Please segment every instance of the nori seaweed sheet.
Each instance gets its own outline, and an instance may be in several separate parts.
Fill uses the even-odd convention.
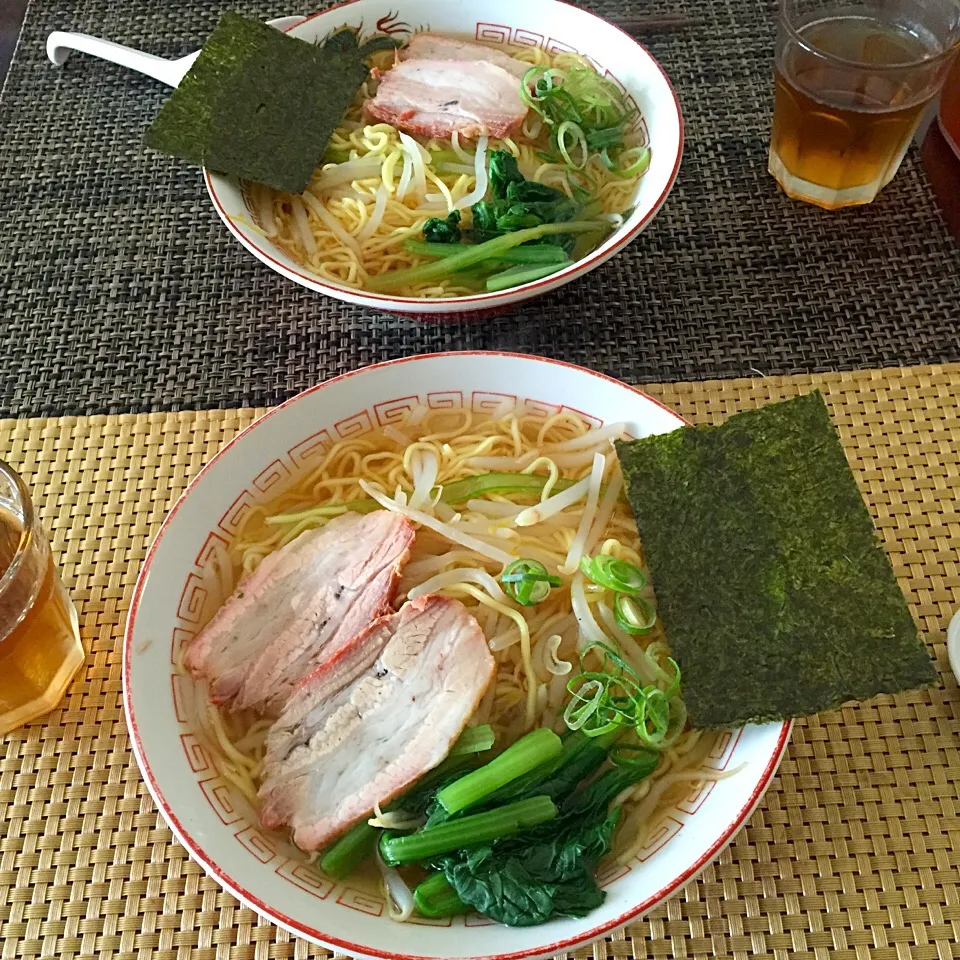
[[[361,48],[355,33],[346,30],[333,34],[322,47],[291,37],[261,22],[231,12],[225,13],[201,50],[200,55],[148,129],[144,142],[150,147],[217,171],[293,193],[304,191],[331,137],[368,73],[362,57],[382,46],[382,38]]]
[[[682,671],[682,691],[693,727],[716,728],[809,715],[854,700],[930,684],[937,676],[875,530],[820,393],[815,393],[734,415],[724,425],[683,428],[667,434],[616,444],[669,646]]]

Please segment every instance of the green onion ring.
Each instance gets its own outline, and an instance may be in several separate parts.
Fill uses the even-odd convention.
[[[578,170],[584,169],[589,161],[589,152],[585,136],[581,127],[572,121],[566,120],[558,127],[556,137],[558,149],[568,167]],[[570,148],[575,150],[579,145],[582,156],[582,161],[579,165],[573,161],[570,152]],[[573,138],[572,147],[568,148],[566,141],[569,134]]]
[[[650,632],[655,625],[657,616],[654,607],[649,603],[641,598],[621,593],[617,593],[614,599],[613,608],[614,619],[619,627],[632,636],[641,636]]]
[[[533,606],[546,599],[552,587],[558,587],[562,585],[560,578],[549,575],[545,566],[537,561],[528,559],[521,559],[513,562],[506,568],[500,578],[500,582],[504,585],[504,592],[513,600],[523,606]]]
[[[599,555],[594,557],[584,557],[581,561],[580,567],[585,576],[594,583],[623,594],[636,596],[646,587],[647,579],[643,571],[636,565],[607,555]]]

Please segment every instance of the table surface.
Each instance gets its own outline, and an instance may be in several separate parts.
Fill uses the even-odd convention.
[[[959,771],[957,689],[946,667],[943,630],[958,595],[958,368],[836,373],[959,360],[960,252],[948,233],[915,150],[876,204],[832,214],[786,200],[766,172],[775,4],[769,0],[598,0],[583,4],[609,16],[678,11],[702,18],[701,27],[649,37],[648,45],[676,83],[687,123],[686,153],[677,186],[652,226],[620,257],[576,283],[507,315],[475,323],[431,326],[325,300],[278,277],[236,246],[213,215],[197,171],[144,151],[142,134],[167,93],[151,80],[79,55],[58,71],[45,60],[44,39],[53,28],[89,32],[175,58],[197,47],[215,23],[222,4],[100,0],[32,0],[0,108],[0,416],[110,414],[86,419],[8,421],[0,425],[4,456],[25,469],[34,485],[80,611],[91,659],[61,712],[7,739],[0,754],[0,958],[270,959],[322,954],[254,916],[202,875],[158,819],[129,753],[119,699],[119,641],[130,591],[146,545],[185,479],[251,414],[130,416],[137,412],[271,405],[328,376],[385,358],[446,349],[510,349],[563,358],[633,382],[690,381],[651,387],[665,401],[694,419],[715,420],[741,407],[823,384],[909,600],[944,674],[941,688],[818,717],[800,725],[780,776],[750,825],[705,876],[646,920],[577,955],[598,958],[708,956],[942,960],[955,952],[960,933],[956,787]],[[230,5],[264,18],[303,11],[236,0]],[[801,377],[708,382],[712,378],[791,373]]]
[[[821,388],[907,600],[941,673],[934,687],[825,712],[797,723],[779,773],[747,825],[702,876],[643,919],[575,953],[583,960],[950,960],[960,939],[960,694],[947,662],[944,631],[960,591],[960,461],[960,364],[955,366],[648,385],[651,394],[695,423],[719,422],[737,411]],[[47,718],[0,739],[0,959],[5,960],[274,960],[329,956],[243,908],[187,856],[157,813],[130,753],[120,694],[123,624],[143,556],[173,500],[212,453],[252,421],[256,411],[233,410],[0,421],[0,450],[28,478],[79,614],[88,659],[63,705]]]
[[[830,213],[788,200],[766,171],[775,3],[755,0],[594,0],[584,5],[611,17],[677,11],[701,18],[699,27],[649,36],[648,44],[676,84],[686,120],[687,143],[678,183],[654,223],[627,251],[576,283],[494,319],[439,327],[341,304],[300,288],[275,274],[239,247],[214,215],[197,170],[145,150],[141,135],[168,93],[157,82],[79,54],[58,70],[45,59],[44,40],[50,29],[77,29],[175,58],[202,44],[223,6],[218,0],[158,4],[147,0],[33,0],[4,92],[0,128],[0,415],[59,414],[255,405],[277,402],[321,379],[377,360],[445,349],[504,349],[536,353],[580,363],[634,382],[862,368],[958,360],[957,307],[960,302],[960,250],[948,233],[914,149],[894,181],[870,207]],[[237,8],[264,17],[305,11],[240,0]]]

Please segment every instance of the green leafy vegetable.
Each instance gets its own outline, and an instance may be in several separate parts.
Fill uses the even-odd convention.
[[[650,775],[659,761],[655,753],[637,750],[629,760],[602,773],[595,781],[561,805],[560,818],[511,838],[463,849],[437,860],[457,898],[488,917],[511,926],[530,926],[559,917],[581,917],[602,904],[605,897],[593,877],[598,862],[609,852],[621,809],[608,810],[610,803],[622,790]]]
[[[403,836],[384,835],[379,846],[381,856],[388,865],[394,866],[426,860],[458,849],[492,841],[499,838],[513,835],[526,828],[535,826],[556,817],[558,809],[548,797],[534,797],[510,805],[448,821],[433,827],[429,826],[419,832]]]
[[[450,213],[446,219],[436,218],[431,218],[426,221],[423,228],[424,239],[430,243],[450,245],[459,243],[461,239],[460,227],[461,215],[459,211],[455,210]]]
[[[421,882],[414,890],[414,900],[419,914],[426,917],[434,918],[451,916],[467,912],[471,909],[461,901],[455,890],[451,886],[442,872],[436,872]]]
[[[490,193],[492,199],[478,202],[472,208],[472,226],[468,234],[473,241],[480,242],[511,232],[535,227],[539,225],[574,220],[582,206],[573,202],[561,191],[549,186],[526,180],[520,172],[517,161],[508,151],[491,151],[489,163]],[[564,238],[563,245],[572,247],[572,238]]]
[[[562,747],[560,738],[548,728],[538,728],[525,735],[484,766],[467,774],[437,792],[437,801],[449,815],[478,804],[501,787],[561,753]]]
[[[447,756],[456,757],[487,751],[494,745],[496,736],[492,727],[487,724],[465,728]]]
[[[496,237],[483,243],[471,245],[462,245],[456,254],[431,263],[396,271],[391,271],[369,278],[368,287],[373,292],[388,293],[407,286],[446,279],[464,268],[499,258],[502,253],[526,243],[557,235],[587,233],[605,234],[611,229],[609,224],[593,221],[573,221],[561,223],[548,223]]]
[[[929,684],[937,675],[884,553],[820,393],[816,393],[735,415],[721,426],[703,426],[616,444],[629,497],[635,514],[666,634],[683,674],[683,692],[693,726],[711,728],[808,715],[844,702]]]
[[[525,183],[526,181],[519,169],[518,161],[510,152],[502,151],[491,151],[488,163],[489,188],[493,196],[501,199],[507,197],[507,189],[510,184]]]
[[[623,731],[617,730],[600,737],[589,737],[578,731],[564,736],[560,755],[542,764],[523,777],[518,778],[485,799],[488,805],[499,805],[538,795],[548,796],[558,803],[574,792],[580,783],[598,770],[608,757],[610,749]]]
[[[560,262],[542,265],[519,265],[511,267],[488,278],[486,282],[487,291],[494,292],[542,279],[572,265],[573,261],[568,258]]]
[[[397,44],[382,36],[360,46],[356,32],[346,29],[332,35],[322,47],[307,43],[252,19],[230,12],[225,13],[201,50],[200,55],[161,110],[146,134],[147,146],[219,172],[295,193],[303,191],[368,71],[363,59],[376,50]]]
[[[412,816],[419,816],[424,814],[438,787],[460,777],[464,769],[472,762],[476,753],[484,751],[494,744],[494,732],[488,724],[465,729],[445,760],[437,767],[418,781],[405,795],[388,806],[387,810],[403,809]],[[319,863],[320,869],[331,878],[338,881],[346,878],[373,853],[381,830],[371,825],[365,819],[355,824],[326,850]]]
[[[341,881],[354,872],[367,857],[373,854],[380,830],[372,826],[364,819],[353,826],[330,847],[320,860],[319,865],[322,872],[335,881]]]
[[[546,474],[488,473],[453,482],[442,487],[441,500],[446,503],[457,504],[489,493],[504,492],[540,494],[550,478]],[[297,513],[275,515],[266,519],[267,524],[293,523],[315,516],[337,516],[349,512],[368,514],[383,508],[372,498],[348,502],[334,507],[309,510]],[[572,486],[576,481],[559,478],[552,489],[559,492]]]
[[[498,260],[510,263],[545,265],[549,264],[564,265],[569,262],[567,255],[560,247],[552,244],[537,244],[518,247],[501,253]],[[442,258],[451,256],[459,251],[458,245],[453,243],[431,243],[410,239],[404,242],[404,249],[408,252],[423,256]],[[456,279],[461,280],[462,273]]]
[[[549,477],[545,475],[495,472],[482,474],[444,485],[441,497],[443,502],[451,504],[463,503],[468,500],[484,496],[489,493],[523,493],[540,494]],[[575,481],[559,479],[553,489],[558,492],[571,486]]]
[[[466,234],[471,243],[461,244],[460,212],[453,212],[446,220],[433,218],[424,225],[424,242],[406,241],[407,251],[440,258],[440,262],[417,268],[385,274],[371,280],[384,292],[404,284],[443,279],[456,273],[458,281],[464,281],[464,271],[475,269],[478,264],[491,265],[500,272],[483,272],[474,278],[489,292],[496,292],[541,279],[573,264],[568,254],[577,246],[576,234],[582,232],[573,222],[583,208],[556,188],[526,180],[521,173],[516,159],[508,151],[492,151],[489,158],[489,199],[480,200],[471,207],[472,224]],[[513,233],[524,233],[523,238],[513,244],[490,247],[490,242]],[[531,230],[571,221],[570,231],[545,230],[538,234],[530,234]],[[549,252],[528,254],[523,251],[541,247]],[[502,259],[507,262],[505,270],[495,262]],[[438,249],[447,245],[453,254]],[[597,243],[594,237],[588,250]]]

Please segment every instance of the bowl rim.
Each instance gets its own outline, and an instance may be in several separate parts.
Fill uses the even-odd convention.
[[[392,952],[349,941],[302,923],[261,899],[234,880],[184,827],[161,791],[143,748],[132,697],[131,670],[134,624],[154,556],[163,537],[186,498],[227,451],[275,415],[316,391],[356,376],[407,363],[452,357],[500,357],[549,364],[583,373],[627,389],[676,417],[682,425],[691,424],[667,405],[633,385],[579,365],[542,356],[505,351],[466,351],[446,351],[396,358],[356,369],[315,384],[269,410],[220,447],[191,480],[168,512],[150,546],[138,575],[125,624],[122,651],[122,699],[132,750],[148,790],[158,809],[177,839],[210,876],[247,906],[295,935],[359,957],[372,957],[381,960],[436,960],[426,955]],[[768,789],[789,743],[793,720],[782,721],[776,746],[752,793],[713,843],[694,864],[646,899],[615,917],[575,935],[547,945],[511,952],[476,955],[468,960],[533,960],[554,955],[587,944],[645,914],[700,874],[714,859],[751,815]]]
[[[457,305],[509,303],[535,296],[562,285],[590,271],[618,253],[646,228],[659,211],[676,182],[685,146],[685,125],[679,97],[666,71],[645,45],[617,25],[567,0],[552,0],[552,2],[568,6],[625,36],[646,55],[659,72],[672,96],[678,123],[678,145],[673,167],[666,184],[647,214],[613,243],[609,249],[595,251],[583,259],[548,277],[507,290],[440,299],[391,296],[332,284],[312,274],[289,267],[241,233],[232,222],[218,195],[212,173],[204,166],[203,174],[208,193],[220,217],[233,237],[252,253],[282,275],[320,293],[339,299],[346,293],[362,299],[369,306],[388,305],[421,306],[439,304],[457,313]],[[366,0],[346,0],[341,3],[305,17],[282,28],[287,33],[318,17],[322,17]]]

